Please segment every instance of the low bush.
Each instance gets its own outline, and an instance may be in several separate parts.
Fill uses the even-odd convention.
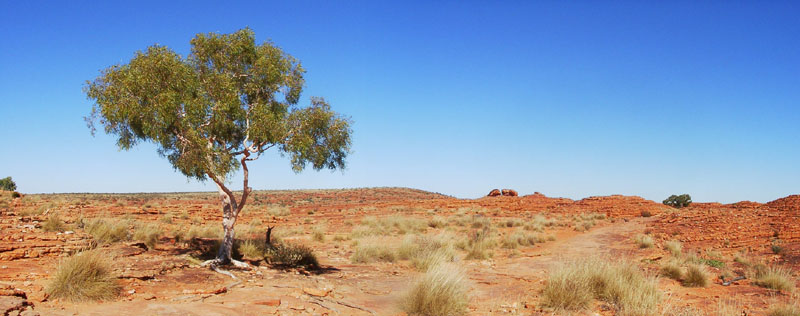
[[[401,302],[401,308],[407,313],[413,315],[439,316],[462,315],[467,314],[467,307],[469,300],[469,287],[461,270],[455,266],[448,264],[440,264],[428,270],[411,288],[408,293],[406,293]]]
[[[77,302],[79,301],[111,299],[118,296],[121,288],[116,279],[112,274],[112,269],[107,254],[97,250],[91,250],[76,254],[62,261],[59,265],[53,278],[46,287],[45,291],[50,297],[63,299]]]
[[[296,244],[286,243],[278,245],[267,251],[266,259],[269,263],[287,267],[297,267],[318,268],[319,266],[318,260],[314,254],[312,249],[306,246]]]

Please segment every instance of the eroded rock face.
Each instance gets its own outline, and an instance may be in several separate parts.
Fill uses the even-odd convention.
[[[503,189],[502,191],[502,195],[505,196],[518,196],[518,192],[512,189]]]
[[[494,189],[490,191],[490,193],[486,196],[494,197],[499,196],[501,195],[501,191],[497,189]]]

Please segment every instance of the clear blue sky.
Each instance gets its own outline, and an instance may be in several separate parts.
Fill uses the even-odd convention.
[[[650,1],[519,1],[354,2],[322,1],[243,2],[191,1],[170,3],[137,1],[119,3],[4,1],[0,2],[0,176],[12,175],[22,192],[137,192],[215,190],[211,185],[185,179],[147,143],[130,152],[117,151],[114,138],[101,133],[92,138],[83,120],[92,106],[81,90],[86,80],[95,78],[104,67],[129,61],[134,52],[158,42],[186,55],[191,37],[200,32],[231,32],[249,25],[260,41],[269,39],[302,61],[307,71],[304,96],[325,96],[336,110],[354,118],[353,152],[346,172],[291,172],[288,161],[273,153],[251,166],[251,185],[257,189],[405,186],[469,198],[480,197],[493,188],[514,188],[524,195],[538,191],[547,195],[573,198],[613,194],[638,195],[659,201],[674,193],[690,193],[696,201],[765,201],[800,192],[800,34],[799,2],[685,1],[654,3]],[[240,187],[239,177],[233,178],[234,187]]]

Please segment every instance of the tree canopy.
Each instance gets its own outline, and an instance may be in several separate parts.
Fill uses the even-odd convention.
[[[681,208],[684,207],[689,206],[692,202],[691,198],[689,194],[682,194],[680,195],[672,195],[663,201],[663,204],[677,208]]]
[[[0,179],[0,190],[11,191],[15,191],[17,187],[15,183],[10,176],[5,178]]]
[[[293,169],[298,172],[309,165],[316,169],[343,168],[350,145],[350,120],[335,113],[323,98],[312,97],[310,106],[297,109],[304,83],[304,70],[299,61],[269,42],[256,44],[253,30],[244,29],[231,34],[198,34],[191,42],[191,53],[185,58],[165,46],[154,45],[137,53],[129,63],[110,67],[102,71],[99,77],[87,83],[85,90],[89,99],[95,101],[88,122],[94,131],[94,122],[99,121],[106,133],[118,135],[117,144],[121,149],[129,149],[141,141],[152,141],[159,146],[158,153],[166,157],[176,169],[187,176],[202,180],[210,178],[217,183],[240,166],[237,155],[259,154],[272,147],[290,156]]]

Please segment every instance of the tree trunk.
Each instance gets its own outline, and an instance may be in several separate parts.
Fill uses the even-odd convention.
[[[216,259],[217,259],[220,264],[225,265],[232,263],[232,253],[235,237],[235,233],[234,228],[238,215],[236,204],[237,204],[235,200],[230,198],[230,197],[226,192],[221,192],[222,205],[223,209],[223,219],[222,224],[224,233]]]

